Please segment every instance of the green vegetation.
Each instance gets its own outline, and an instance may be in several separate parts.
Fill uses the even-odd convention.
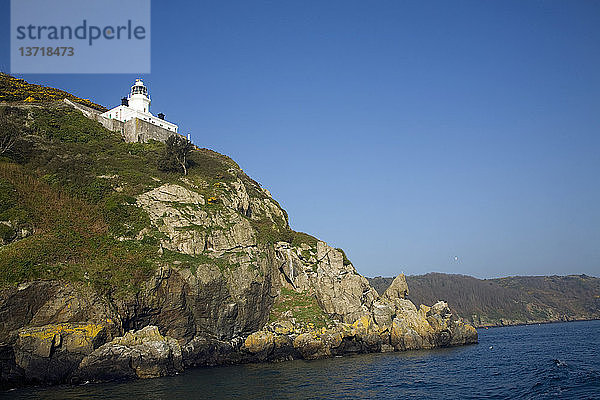
[[[0,179],[0,216],[4,216],[4,213],[13,208],[17,204],[18,196],[16,189],[8,180],[4,179]]]
[[[27,228],[31,219],[30,215],[27,211],[19,202],[19,195],[15,187],[8,180],[0,178],[0,221],[3,221],[7,223],[0,223],[0,238],[4,244],[9,242],[15,237],[16,233],[14,228]]]
[[[308,245],[312,248],[316,248],[318,240],[318,239],[306,233],[302,232],[295,232],[294,230],[291,244],[297,247],[303,244],[307,244]]]
[[[282,288],[280,295],[273,307],[269,318],[271,322],[289,319],[288,315],[291,313],[291,318],[296,319],[296,322],[304,325],[313,324],[315,328],[320,328],[325,327],[332,322],[327,315],[318,304],[315,298],[305,292],[299,293],[290,289]]]
[[[109,139],[115,135],[111,132],[106,130],[98,123],[87,118],[80,112],[69,107],[47,109],[49,108],[37,108],[33,110],[34,116],[30,129],[34,133],[52,140],[58,140],[64,142],[77,142],[86,143]]]
[[[31,143],[25,140],[22,128],[25,122],[11,117],[18,109],[11,107],[3,107],[0,111],[0,156],[10,158],[17,160],[22,160],[26,158],[31,151]]]
[[[293,231],[287,224],[287,220],[283,220],[278,223],[274,223],[269,219],[266,218],[261,220],[250,220],[251,224],[257,233],[258,242],[272,244],[278,242],[285,242],[290,243],[294,246],[298,247],[302,244],[306,244],[315,249],[317,244],[317,239],[307,233]]]
[[[153,265],[149,261],[156,252],[156,246],[133,240],[120,241],[109,235],[109,226],[103,218],[99,207],[91,205],[52,188],[47,184],[29,174],[21,167],[15,164],[1,163],[0,172],[4,188],[8,187],[7,182],[15,189],[17,200],[4,213],[20,208],[28,221],[34,226],[35,234],[11,244],[0,248],[0,285],[14,284],[24,281],[36,279],[61,279],[86,282],[94,287],[101,293],[118,295],[123,292],[135,291],[143,281],[147,279],[153,270]]]
[[[104,219],[107,223],[109,227],[109,231],[113,236],[118,237],[132,238],[136,235],[143,229],[150,226],[150,220],[147,214],[141,209],[135,206],[136,200],[134,197],[118,193],[110,193],[105,197],[101,203],[101,211]]]
[[[189,160],[189,155],[193,148],[192,143],[184,137],[177,135],[172,135],[167,139],[165,147],[158,161],[158,167],[160,171],[175,172],[182,172],[186,175],[190,165]]]
[[[3,244],[12,241],[16,234],[13,228],[10,226],[4,224],[0,224],[0,243]]]
[[[309,260],[311,255],[310,252],[311,251],[306,250],[302,250],[301,253],[302,258],[305,260]]]
[[[253,220],[249,220],[257,235],[257,240],[261,243],[271,244],[282,241],[287,242],[292,242],[294,232],[287,227],[287,224],[282,221],[279,225],[272,222],[270,219],[265,218],[259,221]]]
[[[350,260],[347,257],[343,249],[339,248],[337,248],[335,249],[342,253],[343,259],[343,265],[346,266],[351,264]]]
[[[161,143],[139,144],[124,143],[118,135],[108,131],[99,124],[88,119],[79,112],[66,106],[48,108],[16,109],[10,114],[13,120],[29,119],[33,121],[27,127],[23,126],[27,138],[35,143],[35,149],[24,160],[11,157],[11,161],[21,163],[28,170],[38,172],[43,180],[52,186],[63,189],[75,196],[96,203],[113,193],[115,188],[120,188],[122,194],[135,195],[158,186],[159,182],[151,178],[156,176],[167,181],[178,179],[176,175],[160,173],[155,167],[159,151],[165,146]]]
[[[79,98],[71,94],[58,89],[28,83],[25,81],[0,72],[0,102],[7,102],[24,101],[28,103],[32,103],[54,101],[60,101],[66,98],[70,100],[103,112],[108,110],[106,108],[94,103],[89,100]]]
[[[148,214],[136,204],[136,196],[167,183],[182,185],[203,195],[208,203],[201,208],[210,214],[225,209],[223,200],[232,188],[228,184],[240,179],[251,198],[265,199],[269,196],[257,183],[247,176],[233,160],[212,150],[195,148],[189,152],[188,174],[184,179],[179,171],[159,171],[159,161],[167,146],[163,142],[125,143],[119,134],[107,130],[100,124],[87,118],[80,112],[61,102],[52,102],[66,97],[102,111],[102,107],[55,89],[32,85],[0,73],[0,100],[12,103],[0,106],[0,132],[12,131],[22,139],[24,151],[0,153],[0,283],[0,287],[35,279],[59,279],[86,283],[108,296],[136,292],[160,264],[169,263],[189,268],[194,272],[202,264],[217,265],[221,271],[239,266],[227,255],[218,259],[203,255],[192,256],[170,251],[159,252],[159,242],[166,237],[151,224]],[[274,222],[265,219],[256,221],[245,215],[257,232],[259,243],[271,243],[282,240],[293,243],[317,243],[315,238],[289,230],[286,213],[284,217]],[[27,228],[28,237],[14,241],[16,228]],[[207,231],[211,228],[197,225],[190,228]],[[188,206],[177,203],[181,210]]]
[[[118,294],[138,290],[142,282],[152,274],[158,262],[158,243],[155,230],[151,230],[144,240],[131,240],[144,228],[151,228],[149,218],[143,210],[135,206],[135,195],[158,185],[153,176],[157,174],[164,180],[175,180],[171,175],[159,173],[155,168],[157,155],[164,145],[156,143],[142,145],[124,143],[119,136],[106,130],[99,124],[84,117],[81,113],[66,106],[36,107],[27,109],[12,107],[6,113],[6,106],[0,109],[9,118],[9,122],[20,126],[25,137],[35,141],[35,148],[26,159],[13,157],[0,161],[0,221],[10,221],[11,226],[28,226],[33,235],[0,248],[0,286],[35,279],[60,279],[86,282],[102,293]],[[2,239],[9,239],[14,233],[2,223]]]

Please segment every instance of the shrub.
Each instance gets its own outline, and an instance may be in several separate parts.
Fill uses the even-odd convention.
[[[339,248],[337,248],[335,249],[342,253],[343,259],[343,265],[346,266],[351,264],[351,262],[347,257],[343,249]]]
[[[18,79],[7,74],[0,72],[0,102],[7,101],[24,101],[29,103],[38,102],[61,101],[66,98],[102,112],[107,111],[105,107],[94,103],[87,99],[82,99],[62,90],[29,83],[22,79]]]
[[[31,152],[32,146],[30,142],[25,137],[29,130],[24,125],[24,118],[22,110],[12,107],[0,107],[0,156],[4,156],[16,161],[21,162],[27,159]]]
[[[161,171],[170,172],[182,172],[187,175],[189,164],[189,155],[193,147],[192,143],[181,135],[172,135],[167,139],[164,151],[158,161],[158,167]]]

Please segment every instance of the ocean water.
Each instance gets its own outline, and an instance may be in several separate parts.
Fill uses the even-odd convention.
[[[323,398],[346,399],[377,399],[600,399],[600,321],[550,324],[483,329],[479,330],[479,344],[446,349],[392,353],[355,355],[315,361],[295,361],[271,364],[259,364],[193,369],[173,377],[131,382],[21,389],[1,393],[0,397],[18,399],[226,399],[319,399]]]

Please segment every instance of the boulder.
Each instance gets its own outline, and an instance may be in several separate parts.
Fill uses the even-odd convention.
[[[23,371],[23,379],[28,382],[44,384],[51,384],[65,381],[76,368],[84,357],[92,352],[106,341],[107,333],[105,326],[98,324],[81,324],[65,323],[59,324],[47,325],[40,327],[20,329],[18,333],[18,338],[14,346],[14,357],[16,365]]]
[[[454,346],[477,343],[478,341],[478,334],[476,329],[472,325],[468,324],[461,320],[456,320],[450,329],[451,333],[450,345]]]
[[[156,326],[148,326],[140,330],[126,333],[123,337],[118,337],[100,347],[83,359],[75,375],[75,381],[105,381],[129,378],[149,378],[170,375],[183,371],[181,347],[175,339],[161,335]]]
[[[283,320],[285,321],[276,321],[271,323],[267,326],[264,328],[276,334],[281,335],[285,335],[293,333],[295,331],[295,327],[293,323],[292,322],[288,320]]]
[[[272,360],[277,361],[291,360],[299,357],[299,355],[295,348],[294,349],[293,341],[290,335],[284,335],[278,335],[274,337],[274,349],[271,358]]]
[[[301,354],[302,358],[307,359],[316,359],[326,357],[331,355],[330,349],[327,347],[321,338],[313,333],[304,333],[299,335],[294,339],[293,344],[294,348]]]
[[[266,331],[258,331],[253,333],[247,337],[244,343],[244,349],[256,355],[260,354],[265,357],[273,350],[274,346],[274,336],[272,332]]]
[[[381,297],[384,300],[393,301],[396,299],[406,299],[409,293],[409,291],[405,276],[404,274],[399,274],[393,281]]]
[[[391,326],[393,317],[395,313],[395,310],[393,306],[389,304],[374,302],[373,305],[373,316],[375,323],[381,327],[387,327]]]
[[[395,318],[393,322],[390,334],[390,344],[398,351],[411,350],[423,348],[424,342],[422,336],[414,330],[406,320],[398,318]]]

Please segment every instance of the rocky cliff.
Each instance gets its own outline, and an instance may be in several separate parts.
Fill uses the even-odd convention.
[[[187,367],[256,361],[318,358],[354,352],[405,350],[476,343],[478,332],[451,313],[446,303],[417,307],[406,298],[408,291],[404,277],[400,275],[386,293],[380,297],[342,252],[309,235],[290,230],[285,212],[265,189],[246,175],[232,159],[206,149],[195,149],[190,155],[189,175],[159,171],[156,166],[164,143],[124,143],[121,138],[62,102],[45,102],[43,97],[33,102],[14,101],[0,105],[0,133],[12,132],[17,144],[0,157],[0,225],[3,229],[0,256],[0,383],[4,386],[154,377],[176,373]]]

